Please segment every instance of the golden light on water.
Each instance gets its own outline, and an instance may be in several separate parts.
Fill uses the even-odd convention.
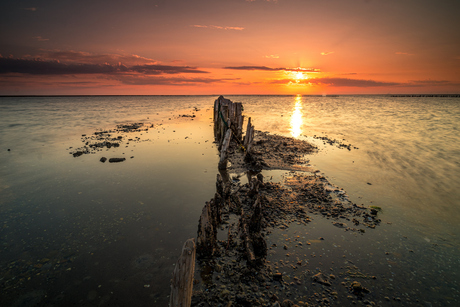
[[[295,102],[292,115],[291,116],[291,129],[290,129],[292,137],[297,138],[301,135],[302,129],[303,120],[302,115],[302,96],[298,94],[295,98]]]

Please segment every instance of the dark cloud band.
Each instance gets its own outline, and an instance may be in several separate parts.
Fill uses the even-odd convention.
[[[189,73],[207,73],[206,71],[200,70],[195,67],[183,66],[157,65],[151,65],[147,64],[128,67],[122,64],[113,65],[107,64],[77,63],[62,63],[58,61],[45,61],[38,59],[26,59],[8,58],[0,57],[0,74],[13,73],[18,73],[34,75],[61,75],[84,74],[110,74],[128,72],[135,72],[150,75],[172,74]]]

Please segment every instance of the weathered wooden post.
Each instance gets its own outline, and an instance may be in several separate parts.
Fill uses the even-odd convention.
[[[242,134],[242,130],[244,119],[244,118],[242,115],[242,103],[235,103],[236,105],[236,136],[238,140],[241,140]]]
[[[217,244],[217,238],[216,231],[214,227],[215,223],[213,220],[212,208],[213,202],[209,201],[211,202],[207,202],[203,208],[202,213],[200,217],[198,228],[197,241],[197,245],[198,253],[202,256],[211,256],[215,253]]]
[[[218,169],[221,170],[226,169],[228,160],[227,157],[227,151],[229,147],[232,134],[232,130],[230,129],[228,129],[226,133],[225,137],[222,143],[222,146],[220,152],[220,159],[218,165]]]
[[[176,264],[171,282],[170,307],[187,307],[191,306],[191,301],[193,286],[193,280],[195,267],[196,249],[195,243],[195,239],[191,238],[186,241],[183,246],[181,255],[178,260]]]
[[[252,147],[252,145],[254,138],[254,131],[255,133],[254,127],[251,122],[251,117],[249,117],[248,121],[245,135],[244,139],[243,144],[246,149],[246,154],[250,154],[249,153]]]
[[[249,117],[248,119],[247,128],[246,126],[246,131],[243,141],[243,145],[246,149],[247,147],[249,137],[249,133],[251,126],[251,117]]]
[[[229,117],[229,106],[227,105],[222,105],[221,108],[221,112],[222,118],[220,119],[221,121],[221,128],[220,133],[221,131],[220,137],[221,145],[222,147],[222,140],[223,140],[227,130],[228,129],[230,124],[231,124]]]

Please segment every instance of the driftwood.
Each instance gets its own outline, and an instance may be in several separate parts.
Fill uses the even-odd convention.
[[[170,307],[188,307],[191,305],[191,301],[193,286],[193,280],[195,265],[196,248],[194,239],[188,239],[183,246],[181,255],[176,264],[171,282]]]

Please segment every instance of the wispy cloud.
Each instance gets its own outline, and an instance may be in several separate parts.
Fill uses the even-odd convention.
[[[405,55],[410,56],[415,55],[410,53],[404,52],[395,52],[395,54],[400,55]]]
[[[265,66],[230,66],[228,67],[224,67],[224,69],[235,70],[254,70],[271,71],[279,71],[284,69],[282,68],[273,68]]]
[[[230,66],[228,67],[224,67],[224,69],[237,70],[252,70],[273,71],[287,71],[306,72],[320,72],[320,69],[312,68],[276,68],[264,66]]]
[[[279,55],[268,55],[264,56],[264,58],[277,59],[279,58]]]
[[[178,66],[158,65],[137,65],[139,66],[134,66],[130,67],[130,70],[150,75],[168,74],[191,73],[208,73],[207,71],[199,70],[195,67],[183,66]]]
[[[274,84],[290,84],[294,83],[300,85],[324,85],[338,87],[373,87],[394,86],[398,86],[403,85],[402,83],[390,82],[386,82],[371,80],[354,79],[344,78],[331,78],[328,77],[324,78],[310,78],[298,80],[289,78],[285,79],[272,80],[268,82]]]
[[[48,38],[44,38],[41,36],[36,36],[31,38],[35,39],[33,40],[42,41],[49,41],[49,40]]]
[[[263,2],[267,2],[278,3],[278,0],[259,0]],[[254,2],[258,0],[256,0],[246,0],[246,2]]]
[[[322,57],[323,56],[326,56],[335,53],[333,52],[321,52]]]
[[[393,86],[397,86],[402,85],[402,83],[392,82],[388,82],[372,80],[355,79],[345,78],[331,78],[327,77],[325,78],[321,78],[307,79],[308,83],[315,84],[320,84],[339,87],[372,87]]]
[[[196,78],[174,77],[158,77],[144,76],[132,75],[126,74],[128,75],[117,75],[110,78],[120,82],[127,85],[162,85],[183,86],[188,85],[209,84],[240,80],[236,78]]]
[[[94,54],[86,52],[77,51],[69,50],[64,51],[60,50],[45,50],[33,58],[39,58],[43,60],[48,60],[53,61],[55,60],[70,63],[83,63],[96,64],[107,63],[111,65],[116,65],[120,63],[129,66],[149,64],[158,64],[155,60],[131,54]]]
[[[242,27],[225,26],[207,25],[192,25],[192,27],[201,28],[217,29],[222,30],[234,30],[241,31],[245,29]]]
[[[427,80],[411,80],[408,86],[414,87],[433,86],[440,86],[455,85],[459,85],[459,83],[451,82],[453,81],[443,80],[433,80],[429,79]]]

